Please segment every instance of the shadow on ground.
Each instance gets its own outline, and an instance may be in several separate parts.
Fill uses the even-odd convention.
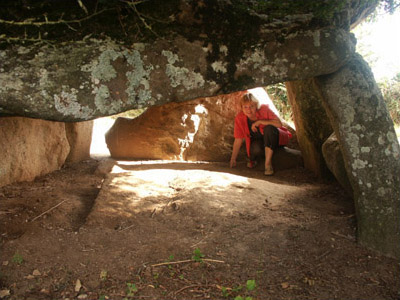
[[[37,179],[33,182],[7,186],[0,189],[1,259],[3,263],[1,274],[1,291],[10,294],[6,299],[233,299],[238,296],[262,299],[398,299],[400,287],[398,262],[357,246],[355,235],[356,222],[351,198],[335,183],[318,181],[303,168],[277,172],[274,177],[265,177],[261,169],[249,170],[241,164],[234,170],[221,163],[170,163],[153,161],[141,162],[118,161],[110,172],[98,171],[99,160],[89,160]],[[256,289],[246,288],[247,281],[256,283]]]

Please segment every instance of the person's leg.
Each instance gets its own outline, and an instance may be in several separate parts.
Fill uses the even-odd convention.
[[[265,147],[265,175],[272,175],[273,173],[272,162],[273,150],[271,148],[267,147]]]
[[[274,150],[279,147],[279,132],[277,128],[271,125],[267,125],[264,129],[264,133],[265,159],[265,175],[272,175],[274,172],[272,166],[272,158]]]
[[[255,166],[258,159],[264,155],[264,143],[263,139],[252,139],[250,145],[250,161],[247,166],[250,168],[254,167]]]

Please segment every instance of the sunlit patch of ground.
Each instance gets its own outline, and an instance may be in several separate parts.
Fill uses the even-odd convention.
[[[123,222],[130,223],[132,216],[138,221],[138,214],[144,213],[147,217],[162,213],[168,210],[189,212],[194,215],[200,211],[219,215],[221,218],[238,214],[253,214],[265,204],[276,206],[286,199],[282,194],[282,189],[295,193],[298,188],[283,186],[282,184],[267,182],[262,179],[250,178],[229,173],[227,167],[216,170],[216,165],[204,163],[187,163],[177,162],[166,163],[162,161],[150,161],[146,162],[117,162],[112,171],[106,179],[91,216],[97,222],[107,223],[107,218],[111,220],[111,229],[116,226],[115,222],[117,217],[119,223]]]

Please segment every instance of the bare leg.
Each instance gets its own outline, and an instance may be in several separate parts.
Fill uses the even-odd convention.
[[[272,160],[273,150],[271,148],[267,147],[265,147],[265,175],[273,175]]]

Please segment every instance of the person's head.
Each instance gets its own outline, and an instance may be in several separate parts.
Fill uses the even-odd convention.
[[[255,117],[255,114],[260,105],[259,102],[256,97],[255,97],[250,93],[245,93],[241,99],[240,102],[243,113],[248,117]]]

